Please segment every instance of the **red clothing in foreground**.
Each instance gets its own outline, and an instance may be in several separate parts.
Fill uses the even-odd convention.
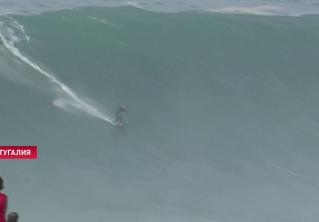
[[[1,193],[0,194],[0,222],[6,222],[5,218],[7,203],[7,196],[5,194]]]

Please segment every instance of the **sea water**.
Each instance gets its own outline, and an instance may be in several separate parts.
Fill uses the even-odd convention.
[[[3,14],[0,19],[0,145],[38,145],[39,159],[30,161],[0,160],[0,174],[5,180],[5,191],[9,196],[9,211],[18,211],[22,221],[70,221],[157,222],[218,221],[223,222],[314,221],[318,219],[318,188],[319,100],[319,17],[315,15],[291,16],[305,14],[308,5],[315,4],[310,1],[295,3],[283,2],[272,6],[267,2],[253,5],[243,2],[239,5],[228,5],[202,10],[209,2],[183,4],[178,11],[178,2],[155,2],[148,9],[143,2],[115,7],[82,6],[75,3],[61,4],[60,8],[50,8],[51,1],[41,8],[36,2],[28,3],[30,10],[24,10],[20,3],[5,4],[1,0]],[[123,104],[129,111],[123,115],[124,127],[114,126],[115,112]],[[121,2],[109,2],[110,6],[121,5]]]

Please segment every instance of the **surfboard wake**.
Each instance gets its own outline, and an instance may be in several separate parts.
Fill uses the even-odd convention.
[[[11,17],[7,15],[1,17],[0,24],[0,38],[4,46],[11,54],[24,63],[36,71],[41,75],[48,81],[55,91],[57,98],[53,101],[53,105],[62,109],[70,111],[74,110],[79,111],[90,116],[97,118],[105,122],[117,125],[113,118],[109,115],[101,110],[90,102],[87,101],[76,93],[69,87],[51,73],[45,70],[39,65],[34,62],[29,58],[22,53],[15,45],[18,41],[25,41],[30,42],[30,37],[26,33],[24,27]]]

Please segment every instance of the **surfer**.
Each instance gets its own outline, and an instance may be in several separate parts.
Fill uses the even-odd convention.
[[[3,186],[3,179],[0,177],[0,222],[6,222],[5,215],[6,215],[7,203],[7,196],[1,192],[1,189],[2,191],[4,187]]]
[[[12,212],[8,214],[8,217],[7,222],[17,222],[18,220],[18,214],[16,212]]]
[[[127,112],[127,110],[125,106],[121,106],[117,112],[116,113],[116,118],[114,122],[116,125],[122,126],[123,124],[122,114],[123,112]]]

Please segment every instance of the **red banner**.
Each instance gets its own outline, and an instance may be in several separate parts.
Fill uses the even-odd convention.
[[[37,159],[37,146],[0,146],[0,159]]]

